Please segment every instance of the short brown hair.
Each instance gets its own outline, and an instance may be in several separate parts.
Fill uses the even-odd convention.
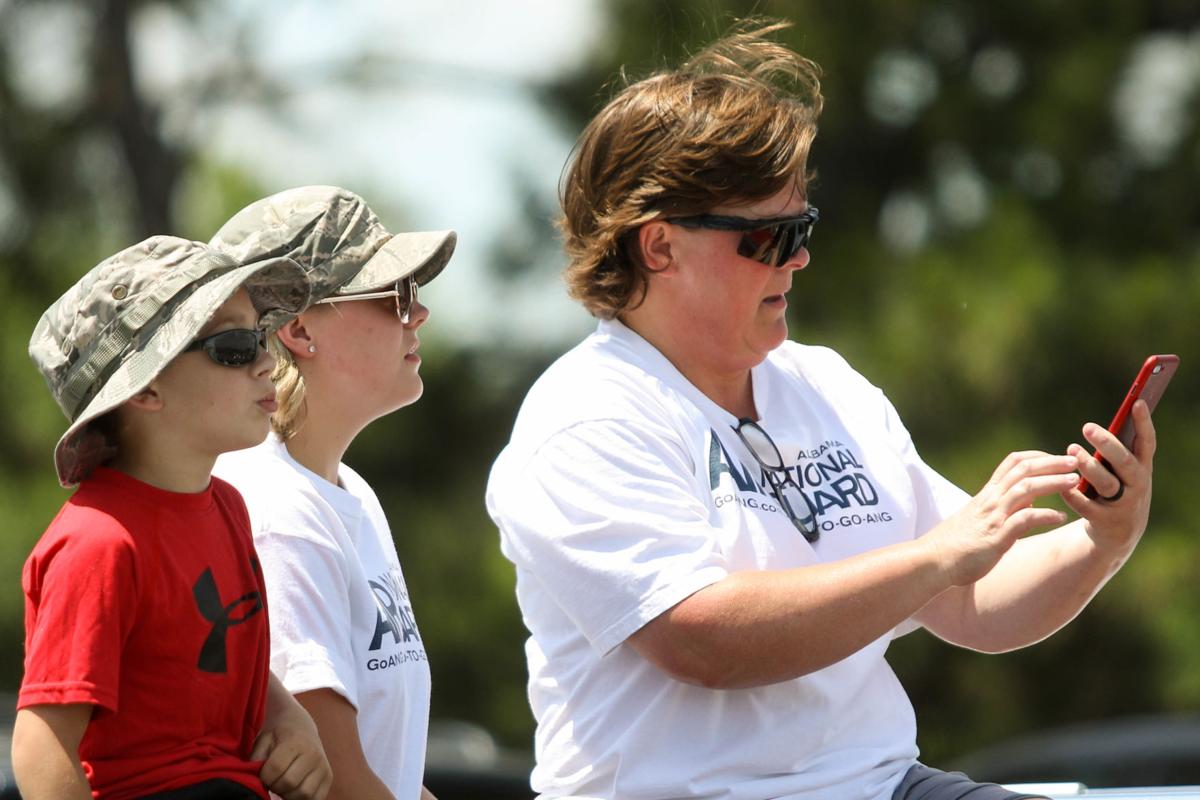
[[[754,202],[775,195],[790,181],[807,179],[807,159],[822,105],[818,65],[766,37],[791,25],[756,18],[742,22],[731,33],[694,56],[677,69],[660,72],[623,88],[592,120],[578,139],[559,191],[563,213],[559,220],[569,261],[565,276],[569,293],[597,317],[609,319],[642,301],[648,272],[636,250],[635,230],[658,215],[702,213],[722,203]]]

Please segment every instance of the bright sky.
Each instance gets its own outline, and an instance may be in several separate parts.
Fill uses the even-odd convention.
[[[252,174],[271,191],[308,183],[337,183],[362,194],[391,229],[457,229],[460,243],[450,267],[422,296],[433,312],[430,336],[462,342],[504,339],[518,345],[557,348],[591,328],[591,319],[566,297],[560,280],[561,250],[548,232],[539,234],[538,260],[523,281],[515,285],[497,280],[492,262],[496,245],[508,241],[521,253],[520,235],[529,212],[517,190],[521,183],[536,191],[546,206],[552,209],[558,178],[576,131],[563,130],[538,104],[531,87],[572,68],[593,48],[603,28],[596,0],[513,0],[503,3],[464,0],[395,4],[353,0],[340,3],[222,0],[201,8],[198,24],[190,25],[173,11],[160,8],[140,18],[136,39],[147,91],[173,109],[170,97],[196,75],[222,71],[233,35],[246,35],[266,81],[283,87],[286,99],[272,112],[258,96],[238,101],[236,84],[222,93],[236,98],[202,114],[183,104],[166,119],[167,129]],[[340,85],[329,73],[365,55],[383,65],[365,90]]]
[[[143,92],[163,109],[166,136],[248,172],[270,192],[307,183],[338,183],[361,193],[392,229],[456,229],[460,246],[448,270],[423,294],[434,314],[428,338],[558,350],[591,327],[591,319],[566,297],[560,281],[562,258],[556,237],[544,223],[551,214],[559,175],[577,131],[563,129],[536,100],[534,87],[572,69],[604,40],[603,0],[440,0],[434,3],[296,0],[211,0],[193,5],[144,5],[135,20],[136,68]],[[1137,164],[1154,166],[1188,143],[1184,140],[1200,94],[1200,30],[1147,34],[1132,47],[1113,94],[1112,111],[1120,138]],[[6,38],[15,82],[26,101],[52,112],[77,107],[87,83],[86,45],[96,20],[87,2],[20,5],[0,35]],[[948,142],[931,157],[933,192],[898,186],[879,211],[879,235],[897,251],[919,251],[937,226],[972,227],[988,216],[989,187],[974,163],[970,143]],[[864,90],[865,112],[884,124],[905,128],[938,103],[937,51],[967,47],[962,19],[941,13],[936,43],[875,53]],[[972,57],[971,77],[979,93],[1000,102],[1027,78],[1017,50],[995,44]],[[1033,197],[1054,194],[1064,179],[1057,160],[1031,140],[1014,165],[1015,179]],[[518,282],[500,280],[501,252],[533,260]],[[4,190],[4,163],[0,161],[0,221],[20,218],[20,206]],[[249,52],[253,81],[231,71],[240,51]],[[112,156],[99,147],[98,182],[115,170]],[[367,65],[349,81],[341,74],[355,64]],[[1094,172],[1113,175],[1112,164],[1103,163]],[[521,189],[537,195],[532,208]]]

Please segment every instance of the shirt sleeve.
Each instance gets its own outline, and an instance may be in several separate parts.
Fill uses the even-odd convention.
[[[59,534],[50,546],[36,548],[23,569],[26,630],[25,672],[18,700],[18,708],[44,704],[90,703],[113,713],[118,709],[121,650],[134,624],[140,592],[135,545],[121,530],[95,529]]]
[[[859,373],[839,354],[828,348],[785,342],[778,352],[783,364],[791,371],[818,388],[834,406],[868,421],[873,430],[876,424],[881,424],[886,441],[903,463],[910,479],[917,511],[914,530],[915,536],[920,536],[963,507],[970,496],[945,478],[923,461],[897,411],[884,392]]]
[[[969,494],[938,473],[922,459],[892,403],[880,392],[885,418],[885,425],[894,447],[904,463],[912,484],[916,506],[915,535],[921,536],[945,519],[960,510],[970,498]]]
[[[883,392],[855,370],[838,354],[825,348],[808,348],[822,366],[822,375],[831,376],[831,384],[837,388],[830,395],[841,406],[860,410],[867,418],[879,420],[885,441],[901,460],[910,482],[914,507],[913,536],[919,537],[962,508],[971,496],[948,480],[925,462],[917,450],[910,434],[892,403]],[[922,627],[915,619],[909,618],[894,629],[893,639]]]
[[[292,694],[328,688],[338,692],[357,708],[358,703],[351,636],[351,616],[348,565],[344,554],[333,545],[276,531],[255,533],[255,543],[266,582],[270,613],[272,671]]]
[[[642,626],[698,590],[725,577],[727,571],[708,512],[697,491],[694,470],[683,444],[669,431],[651,424],[616,419],[581,423],[551,437],[529,459],[516,476],[498,489],[506,497],[492,497],[493,510],[516,565],[529,571],[600,655],[609,652]]]
[[[911,437],[890,400],[880,390],[879,394],[883,405],[886,429],[894,447],[904,463],[912,485],[916,514],[914,534],[919,537],[962,508],[970,498],[969,494],[951,482],[923,461],[916,449]],[[910,617],[894,629],[892,638],[898,638],[923,627],[916,619]]]

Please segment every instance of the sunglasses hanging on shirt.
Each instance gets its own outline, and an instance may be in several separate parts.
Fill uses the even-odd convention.
[[[733,429],[746,448],[762,468],[769,485],[782,510],[807,541],[814,544],[819,538],[819,527],[815,510],[787,469],[780,451],[774,441],[758,423],[748,418],[742,418]]]

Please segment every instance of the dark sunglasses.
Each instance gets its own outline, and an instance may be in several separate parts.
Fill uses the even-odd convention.
[[[760,219],[751,219],[739,217],[707,214],[664,218],[666,222],[689,228],[736,231],[742,233],[738,248],[738,254],[770,266],[781,267],[796,255],[801,248],[807,247],[815,224],[820,217],[817,207],[810,207],[798,216]]]
[[[402,279],[395,284],[394,288],[390,290],[358,294],[333,296],[317,301],[318,304],[332,304],[351,301],[377,299],[394,296],[396,313],[402,324],[408,324],[411,317],[411,311],[417,300],[418,284],[412,275]]]
[[[747,449],[763,469],[765,476],[780,507],[807,541],[813,543],[819,539],[819,528],[815,509],[787,470],[781,453],[772,439],[759,424],[748,418],[742,418],[733,429]]]
[[[202,350],[215,362],[223,366],[236,367],[244,366],[255,362],[260,348],[265,350],[267,346],[267,335],[265,329],[230,329],[197,339],[185,348],[184,352]]]

